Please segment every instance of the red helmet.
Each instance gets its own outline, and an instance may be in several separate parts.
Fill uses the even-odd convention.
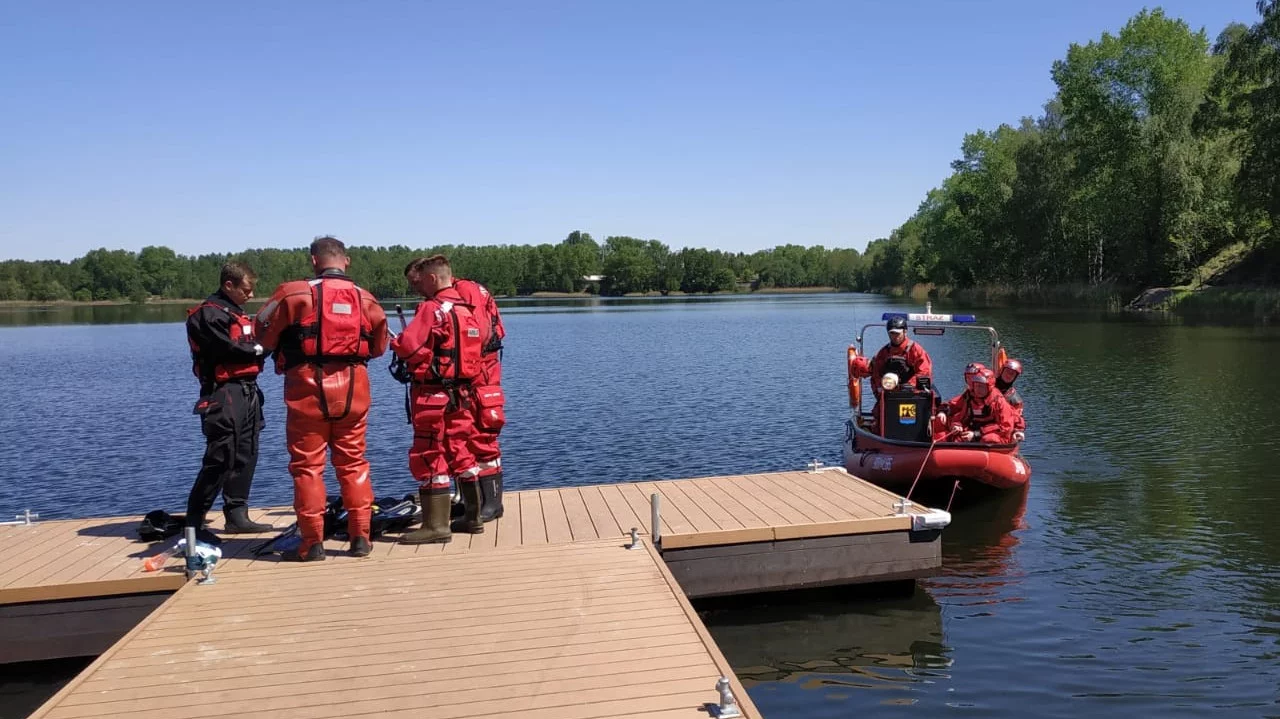
[[[969,383],[971,377],[987,369],[981,362],[972,362],[965,368],[964,376],[966,384]]]
[[[984,367],[974,373],[966,373],[966,382],[972,395],[977,398],[982,399],[987,397],[990,393],[995,381],[995,376],[992,371]]]
[[[1005,382],[1011,384],[1019,377],[1022,372],[1022,366],[1019,360],[1015,359],[1010,359],[1006,361],[1001,369],[1000,379]]]

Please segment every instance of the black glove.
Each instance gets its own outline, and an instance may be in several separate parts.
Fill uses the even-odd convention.
[[[393,357],[389,366],[389,371],[392,377],[397,381],[403,384],[408,384],[412,382],[412,374],[404,360],[398,357]]]

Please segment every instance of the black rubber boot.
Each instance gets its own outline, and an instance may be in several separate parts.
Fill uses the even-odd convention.
[[[363,537],[356,537],[351,542],[348,554],[355,557],[363,557],[367,556],[371,553],[372,547],[370,540]]]
[[[225,527],[223,531],[230,534],[251,533],[262,533],[274,531],[275,527],[271,525],[253,522],[249,519],[247,507],[239,506],[228,509],[224,509]]]
[[[450,494],[443,492],[431,494],[424,489],[420,491],[420,500],[423,511],[423,520],[421,528],[401,535],[399,543],[410,544],[447,543],[451,541],[451,532],[449,524],[451,499]]]
[[[480,518],[482,522],[488,522],[503,517],[502,492],[502,485],[503,479],[501,470],[493,475],[485,477],[480,477],[479,480],[483,502]]]
[[[480,518],[482,501],[480,484],[478,480],[468,482],[460,482],[460,488],[465,504],[465,515],[459,522],[458,531],[474,534],[484,533],[484,525]]]
[[[300,555],[298,550],[289,550],[282,553],[282,561],[299,562],[322,561],[326,558],[325,551],[322,543],[318,543],[312,545],[305,554]]]

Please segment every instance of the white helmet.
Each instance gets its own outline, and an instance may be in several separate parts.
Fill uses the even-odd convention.
[[[892,372],[890,372],[883,375],[881,384],[883,389],[891,391],[895,389],[899,386],[899,378],[897,374]]]

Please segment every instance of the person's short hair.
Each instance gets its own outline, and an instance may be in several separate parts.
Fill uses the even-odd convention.
[[[420,265],[425,258],[414,258],[405,265],[404,272],[404,276],[408,278],[417,273]]]
[[[246,279],[253,281],[257,280],[257,275],[250,266],[245,263],[237,261],[228,261],[221,267],[219,284],[222,286],[229,281],[237,288]]]
[[[428,272],[448,277],[452,277],[452,272],[450,263],[446,256],[442,254],[438,254],[427,257],[423,257],[416,260],[406,267],[406,276]]]
[[[314,239],[310,246],[310,254],[318,258],[331,259],[339,259],[347,257],[344,243],[336,238],[326,235]]]

